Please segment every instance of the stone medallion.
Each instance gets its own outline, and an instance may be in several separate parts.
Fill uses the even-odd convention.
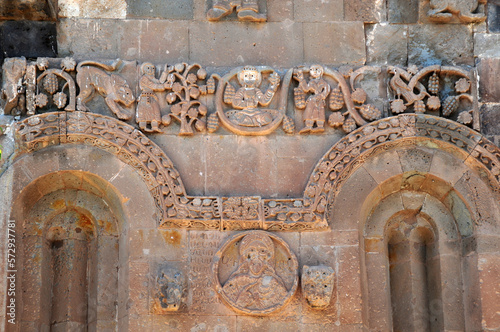
[[[298,286],[298,260],[287,244],[280,238],[273,234],[262,231],[250,231],[237,234],[229,239],[219,250],[214,257],[212,268],[216,290],[225,303],[237,312],[252,315],[264,315],[269,314],[283,307],[291,300]]]

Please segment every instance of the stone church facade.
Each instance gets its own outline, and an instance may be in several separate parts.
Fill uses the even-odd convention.
[[[1,226],[0,300],[1,331],[500,331],[500,133],[500,3],[492,0],[326,0],[165,0],[161,1],[91,0],[0,1],[1,98],[0,103],[0,222]]]

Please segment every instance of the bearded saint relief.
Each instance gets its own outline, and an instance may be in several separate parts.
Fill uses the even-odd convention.
[[[224,283],[217,279],[218,292],[226,302],[236,310],[249,314],[263,315],[274,311],[285,305],[296,290],[298,281],[297,274],[297,261],[294,255],[289,250],[287,244],[277,237],[272,237],[261,231],[253,231],[246,234],[240,234],[221,249],[216,257],[216,273],[226,268],[232,264],[219,265],[221,261],[237,263],[235,268]],[[229,258],[224,260],[224,253],[227,249]],[[279,251],[279,259],[275,251]],[[277,262],[280,267],[276,268]]]

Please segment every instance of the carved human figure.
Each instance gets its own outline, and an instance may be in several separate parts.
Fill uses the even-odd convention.
[[[331,87],[323,78],[324,68],[319,65],[312,65],[309,70],[311,78],[308,83],[305,79],[302,71],[300,70],[293,76],[299,83],[298,88],[305,93],[310,93],[310,95],[307,99],[304,114],[305,127],[299,133],[322,132],[324,131],[326,99],[331,91]]]
[[[257,0],[213,0],[212,8],[208,10],[207,17],[208,21],[217,21],[226,16],[232,13],[235,8],[239,19],[242,21],[263,22],[267,19],[266,15],[259,13],[259,6]]]
[[[238,74],[238,80],[241,86],[232,98],[231,103],[236,110],[230,111],[227,114],[229,119],[238,125],[250,127],[260,127],[268,124],[273,121],[273,117],[271,113],[263,109],[257,108],[260,106],[268,106],[278,88],[280,81],[280,76],[276,73],[271,74],[269,78],[270,85],[264,94],[259,87],[262,81],[262,75],[254,66],[245,66],[242,71]]]
[[[138,99],[136,114],[136,121],[139,125],[140,129],[147,132],[160,132],[159,125],[161,122],[161,118],[160,107],[157,95],[154,93],[157,92],[164,91],[172,87],[173,79],[174,79],[173,74],[169,76],[167,71],[163,71],[159,79],[155,78],[155,74],[156,70],[154,65],[150,63],[144,63],[141,67],[141,73],[142,75],[139,82],[139,86],[141,90],[141,93]]]
[[[252,233],[244,237],[240,243],[239,254],[239,265],[236,271],[233,272],[227,281],[223,286],[222,290],[229,299],[236,305],[243,308],[260,310],[272,307],[284,301],[288,294],[288,292],[282,279],[277,275],[273,266],[275,258],[275,251],[273,242],[269,236],[261,234]]]
[[[179,271],[173,268],[169,267],[163,267],[159,269],[157,281],[157,285],[158,289],[157,298],[159,302],[160,308],[157,308],[161,311],[178,311],[182,303],[182,299],[185,289],[185,283],[183,274]]]
[[[303,296],[306,300],[309,306],[315,309],[325,309],[330,303],[333,290],[334,274],[335,276],[334,270],[330,267],[321,265],[319,266],[310,266],[304,265],[303,268],[301,282]]]
[[[7,58],[2,67],[4,78],[3,88],[0,92],[0,98],[6,100],[4,107],[4,114],[20,115],[25,109],[25,88],[23,84],[27,66],[25,58]]]

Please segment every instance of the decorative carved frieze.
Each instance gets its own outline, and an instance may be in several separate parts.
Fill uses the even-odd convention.
[[[251,231],[238,234],[230,238],[219,250],[214,257],[212,268],[215,288],[220,297],[229,307],[237,312],[252,315],[265,315],[277,311],[286,305],[294,295],[298,286],[298,262],[296,257],[285,242],[280,238],[273,234],[260,231]]]
[[[133,94],[126,81],[110,70],[120,67],[120,60],[106,66],[89,60],[78,64],[70,58],[54,59],[39,58],[36,62],[26,62],[22,59],[6,59],[2,95],[7,100],[3,105],[5,111],[26,117],[17,123],[17,135],[24,151],[32,152],[51,145],[73,143],[91,145],[107,151],[133,167],[146,183],[155,202],[159,227],[220,230],[236,230],[259,229],[277,231],[321,230],[328,228],[326,210],[341,186],[359,164],[378,150],[397,145],[412,144],[420,137],[446,142],[464,150],[479,161],[491,174],[492,187],[499,181],[499,160],[497,150],[476,132],[457,122],[438,117],[444,115],[477,128],[479,123],[474,73],[455,67],[432,66],[421,69],[410,67],[406,69],[389,66],[383,70],[379,67],[362,67],[356,70],[343,68],[337,71],[319,65],[290,69],[283,75],[269,67],[239,67],[220,77],[217,73],[209,75],[199,64],[165,65],[158,79],[154,65],[147,63],[140,66],[137,85],[140,91],[136,117],[139,129],[121,121],[103,115],[73,110],[86,104],[93,93],[102,93],[106,102],[101,104],[123,118],[132,114],[118,106],[133,103]],[[142,132],[158,132],[174,118],[180,122],[180,134],[191,135],[195,130],[202,131],[206,120],[209,133],[217,130],[219,124],[236,134],[249,135],[265,135],[277,130],[281,125],[286,133],[294,133],[294,120],[286,114],[293,106],[297,107],[294,115],[308,113],[299,129],[302,133],[320,131],[327,119],[325,112],[330,112],[328,124],[342,127],[348,134],[334,145],[317,164],[301,197],[287,198],[188,196],[179,175],[163,151]],[[374,105],[375,98],[365,91],[362,79],[369,74],[383,77],[385,72],[390,73],[386,83],[393,100],[383,107],[401,115],[377,120],[382,114]],[[215,96],[210,96],[215,90],[215,80],[219,82]],[[63,108],[65,112],[46,112]],[[176,104],[181,111],[172,110]]]

